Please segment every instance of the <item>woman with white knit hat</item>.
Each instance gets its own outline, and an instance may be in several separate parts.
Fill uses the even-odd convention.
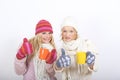
[[[97,68],[96,67],[97,52],[94,46],[89,40],[85,40],[81,38],[78,34],[78,30],[77,25],[75,21],[72,17],[69,17],[65,18],[61,26],[61,30],[62,42],[62,47],[58,53],[58,58],[55,63],[54,66],[55,71],[58,72],[62,72],[62,80],[91,80],[91,76],[93,71],[96,71]],[[85,63],[80,64],[80,62],[78,65],[77,60],[77,52],[85,52]],[[78,59],[79,60],[83,58],[83,57],[80,56]]]

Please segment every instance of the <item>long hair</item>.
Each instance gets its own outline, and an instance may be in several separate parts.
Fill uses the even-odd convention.
[[[41,38],[39,35],[34,35],[36,36],[30,39],[29,40],[29,41],[32,45],[33,49],[33,53],[29,56],[28,57],[27,61],[29,62],[35,55],[39,49],[42,43]],[[54,44],[53,34],[52,37],[50,41],[50,43],[53,47],[54,49],[55,47],[55,42]]]

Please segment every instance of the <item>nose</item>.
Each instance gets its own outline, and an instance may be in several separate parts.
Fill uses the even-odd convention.
[[[46,37],[49,38],[50,36],[50,34],[46,34]]]
[[[67,31],[66,36],[69,37],[70,35],[69,31],[68,33]]]

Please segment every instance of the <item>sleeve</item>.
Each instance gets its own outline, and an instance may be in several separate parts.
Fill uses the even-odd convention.
[[[51,76],[54,76],[55,74],[54,67],[53,69],[53,64],[46,64],[46,69],[47,73]]]
[[[85,40],[87,49],[87,51],[91,51],[95,56],[95,61],[93,67],[93,69],[87,68],[91,71],[95,71],[95,73],[98,69],[98,51],[93,43],[89,40]]]
[[[53,67],[56,73],[57,72],[62,72],[63,70],[63,68],[59,68],[57,67],[56,62],[59,58],[61,54],[61,48],[59,49],[57,49],[57,58],[53,65]]]
[[[14,66],[16,74],[21,75],[22,75],[27,71],[26,60],[27,57],[24,58],[20,60],[19,60],[16,58],[15,57]]]

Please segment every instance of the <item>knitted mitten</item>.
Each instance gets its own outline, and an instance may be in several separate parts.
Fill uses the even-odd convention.
[[[93,55],[89,50],[86,54],[86,63],[89,65],[93,64],[95,60],[95,55]]]
[[[46,59],[46,63],[51,64],[57,59],[57,54],[56,49],[52,49],[51,52],[50,51]]]
[[[32,45],[33,44],[30,44],[28,40],[26,39],[28,38],[24,38],[23,40],[23,44],[22,45],[19,49],[16,55],[17,59],[21,59],[25,57],[29,54],[31,54],[33,52]]]
[[[56,63],[57,67],[62,68],[62,67],[66,67],[70,66],[71,62],[71,59],[69,55],[65,55],[65,50],[62,48],[61,50],[62,54],[59,58]]]

